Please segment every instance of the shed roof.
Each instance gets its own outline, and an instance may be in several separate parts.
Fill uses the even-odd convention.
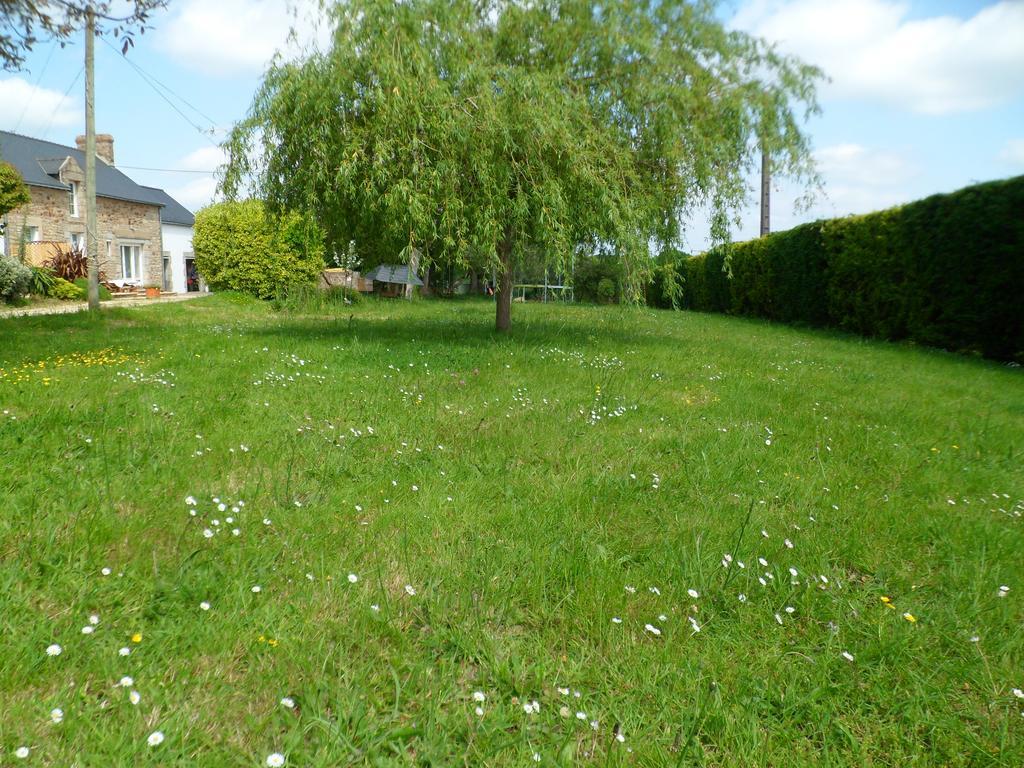
[[[363,275],[364,279],[372,280],[376,282],[380,282],[421,286],[424,284],[415,274],[410,272],[408,265],[381,264]]]

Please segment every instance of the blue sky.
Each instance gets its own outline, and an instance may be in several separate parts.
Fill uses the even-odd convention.
[[[1024,0],[728,0],[720,10],[727,24],[758,34],[826,70],[832,81],[821,89],[823,113],[808,124],[826,191],[807,212],[794,212],[793,202],[801,192],[783,179],[774,183],[773,229],[782,229],[813,218],[869,211],[969,184],[1024,173]],[[169,9],[153,17],[154,30],[139,38],[127,61],[104,43],[97,44],[97,130],[115,135],[116,163],[141,183],[162,186],[192,210],[211,200],[220,153],[216,146],[225,129],[244,114],[272,52],[287,47],[286,36],[295,21],[287,13],[285,0],[172,0]],[[82,44],[78,40],[64,48],[42,43],[28,60],[28,72],[0,73],[0,128],[72,145],[83,124]],[[752,197],[732,235],[742,240],[757,234],[757,201]],[[691,250],[701,250],[707,242],[707,223],[699,213],[688,223],[687,240]],[[303,48],[325,38],[306,14],[297,20]],[[164,93],[189,118],[182,117],[159,95],[160,87],[147,83],[129,61],[188,102]],[[138,168],[173,169],[180,172],[142,170]]]

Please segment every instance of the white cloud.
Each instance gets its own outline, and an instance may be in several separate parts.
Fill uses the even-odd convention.
[[[182,64],[208,74],[219,76],[262,73],[276,51],[291,55],[327,40],[327,33],[323,25],[318,25],[315,4],[308,1],[295,13],[289,11],[287,0],[219,0],[215,3],[208,0],[183,0],[176,11],[157,33],[158,45]],[[299,44],[289,43],[289,31],[296,28]]]
[[[84,122],[84,114],[83,109],[76,95],[68,95],[66,99],[63,93],[33,85],[27,81],[18,77],[9,77],[0,81],[0,128],[27,133],[44,131],[49,127],[64,127]]]
[[[211,145],[198,148],[184,157],[178,162],[177,166],[185,170],[196,171],[215,171],[226,162],[227,157],[225,151],[220,147]]]
[[[922,190],[918,188],[923,172],[911,159],[896,151],[869,147],[855,143],[842,143],[823,147],[813,154],[823,182],[824,195],[819,196],[807,210],[794,210],[792,203],[803,195],[804,189],[791,180],[776,180],[773,184],[771,203],[771,231],[782,231],[808,221],[871,212],[908,202],[921,196]],[[735,241],[744,241],[758,236],[760,223],[759,210],[759,177],[749,180],[757,187],[749,205],[740,211],[740,222],[732,228],[731,238]],[[690,221],[687,243],[691,250],[700,251],[710,246],[708,211],[699,211]]]
[[[1024,169],[1024,138],[1009,139],[1003,147],[999,155],[999,160],[1009,165]]]
[[[781,49],[823,68],[833,81],[823,89],[823,97],[869,99],[926,114],[944,114],[977,110],[999,105],[1024,93],[1024,2],[1005,0],[984,8],[968,19],[946,16],[910,20],[910,3],[893,0],[750,0],[736,13],[732,25],[779,43]]]
[[[168,194],[188,209],[194,212],[213,201],[216,195],[216,180],[213,175],[195,178],[180,186],[167,188]]]

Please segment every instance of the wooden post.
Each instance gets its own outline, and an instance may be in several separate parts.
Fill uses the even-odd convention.
[[[761,205],[760,228],[760,236],[763,237],[770,233],[770,166],[768,153],[762,149],[761,190]]]
[[[86,13],[85,42],[85,69],[86,131],[85,164],[86,222],[86,246],[88,270],[88,306],[90,310],[99,310],[99,276],[96,197],[96,158],[94,60],[95,20],[94,10],[90,6]]]

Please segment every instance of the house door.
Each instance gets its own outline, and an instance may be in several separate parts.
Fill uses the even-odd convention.
[[[195,258],[185,258],[186,292],[198,292],[200,288],[199,274],[195,266]]]
[[[173,289],[171,258],[171,253],[168,251],[164,251],[162,255],[162,292],[171,292]]]

